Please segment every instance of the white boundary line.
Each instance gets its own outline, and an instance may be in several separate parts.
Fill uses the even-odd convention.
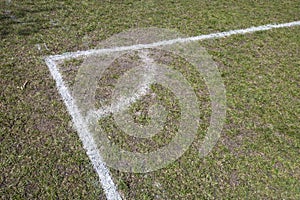
[[[104,163],[101,155],[100,155],[94,140],[91,134],[88,129],[87,125],[85,121],[81,115],[77,106],[74,100],[64,82],[55,62],[61,60],[75,58],[83,56],[88,56],[94,54],[108,53],[120,51],[137,50],[147,48],[152,48],[167,45],[171,45],[177,43],[181,43],[211,39],[228,37],[229,36],[234,35],[251,33],[259,31],[264,31],[272,29],[297,26],[300,26],[300,21],[294,21],[294,22],[279,24],[271,24],[244,29],[232,30],[224,32],[214,33],[206,35],[201,35],[192,37],[184,38],[179,38],[170,40],[166,40],[149,44],[140,44],[129,46],[118,47],[107,49],[95,49],[83,51],[71,52],[66,53],[59,55],[54,55],[46,57],[45,61],[56,83],[59,92],[62,97],[70,115],[71,115],[79,136],[88,155],[100,179],[101,184],[104,191],[108,200],[117,200],[121,199],[121,197],[117,190],[117,188],[113,181],[109,170]]]
[[[56,55],[50,56],[48,57],[55,61],[67,59],[75,58],[83,56],[88,56],[94,54],[108,53],[131,50],[136,50],[148,48],[154,48],[159,46],[170,45],[177,43],[181,43],[211,39],[222,38],[234,35],[241,35],[260,31],[264,31],[272,29],[282,28],[287,27],[300,26],[300,21],[295,21],[293,22],[286,23],[280,24],[269,24],[255,27],[251,27],[246,29],[242,29],[232,30],[224,32],[214,33],[206,35],[201,35],[192,37],[184,38],[179,38],[170,40],[166,40],[158,42],[147,44],[140,44],[129,46],[125,46],[103,49],[93,49],[84,51],[70,52],[64,53],[60,55]]]
[[[45,61],[50,71],[56,82],[56,85],[66,105],[70,115],[71,115],[79,136],[83,144],[83,146],[86,150],[89,157],[94,167],[98,174],[103,188],[105,193],[108,200],[116,200],[121,198],[113,181],[111,177],[110,173],[108,169],[105,165],[101,156],[98,150],[94,140],[88,129],[88,127],[79,111],[79,110],[74,100],[64,82],[61,75],[58,70],[56,65],[54,61],[46,57]]]

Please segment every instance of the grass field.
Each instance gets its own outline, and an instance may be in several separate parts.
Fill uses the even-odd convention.
[[[130,28],[155,27],[173,29],[189,36],[193,36],[274,23],[284,23],[300,20],[300,1],[198,1],[194,0],[138,1],[111,1],[107,0],[99,1],[65,1],[45,0],[5,1],[1,0],[0,31],[1,58],[0,63],[0,151],[0,198],[8,199],[106,199],[97,175],[74,128],[69,114],[44,61],[45,56],[95,48],[100,41]],[[196,139],[189,149],[180,159],[164,168],[150,173],[140,174],[121,172],[110,168],[111,175],[123,199],[223,199],[238,198],[261,199],[300,199],[300,193],[300,56],[300,26],[277,29],[198,42],[204,47],[217,63],[226,88],[227,108],[226,122],[220,139],[210,154],[203,159],[198,156],[199,140]],[[73,60],[62,65],[66,79],[74,73],[73,67],[77,65],[79,61]],[[128,138],[121,135],[116,139],[120,146],[130,149],[135,147],[136,143],[126,143]],[[116,133],[111,126],[109,118],[102,121],[111,135]],[[195,88],[204,88],[202,80],[194,80]],[[139,147],[141,151],[151,150],[155,146],[151,145]],[[204,122],[209,116],[209,110],[204,107],[203,112]],[[206,91],[198,97],[203,101],[209,99]],[[198,132],[204,132],[208,125],[203,125]],[[156,137],[156,142],[160,142],[165,137]]]

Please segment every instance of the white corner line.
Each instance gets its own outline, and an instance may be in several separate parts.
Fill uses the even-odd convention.
[[[241,35],[254,32],[263,31],[280,28],[291,27],[296,26],[300,26],[300,21],[296,21],[292,22],[279,24],[270,24],[254,27],[243,29],[232,30],[228,31],[215,33],[184,38],[179,38],[170,40],[166,40],[148,44],[138,44],[129,46],[125,46],[110,48],[98,49],[94,49],[83,51],[71,52],[67,52],[60,55],[55,55],[49,56],[53,61],[57,61],[66,59],[77,58],[83,56],[88,56],[94,54],[110,53],[115,52],[135,50],[143,49],[148,48],[153,48],[166,45],[171,45],[177,43],[183,43],[195,41],[200,41],[210,39],[224,38],[229,36],[236,35]]]
[[[104,163],[101,155],[100,155],[94,140],[89,131],[87,125],[84,120],[74,100],[64,82],[62,77],[57,68],[55,61],[48,57],[44,59],[52,75],[56,82],[56,85],[67,107],[69,114],[71,115],[79,136],[83,144],[84,149],[86,150],[87,154],[91,161],[100,179],[100,182],[108,200],[120,200],[122,199],[120,195],[117,190],[117,188],[114,183],[110,174],[109,170]]]
[[[108,200],[120,200],[122,199],[120,195],[117,190],[117,188],[113,181],[109,170],[103,161],[102,157],[97,149],[97,146],[94,140],[89,131],[86,123],[79,111],[79,110],[74,100],[65,84],[61,75],[56,65],[56,61],[67,59],[76,58],[83,56],[88,56],[94,54],[108,53],[115,52],[134,50],[149,48],[153,48],[166,45],[171,45],[177,43],[182,43],[212,39],[222,38],[234,35],[251,33],[259,31],[264,31],[272,29],[297,26],[300,26],[300,21],[294,21],[294,22],[279,24],[269,24],[261,26],[247,28],[247,29],[230,30],[230,31],[208,34],[185,38],[179,38],[170,40],[166,40],[149,44],[139,44],[130,46],[126,46],[103,49],[93,49],[84,51],[70,52],[65,53],[60,55],[53,55],[45,57],[45,61],[48,67],[51,74],[56,82],[56,85],[60,94],[61,95],[70,115],[74,123],[79,136],[83,144],[84,149],[87,151],[87,154],[91,161],[100,179],[100,182]]]

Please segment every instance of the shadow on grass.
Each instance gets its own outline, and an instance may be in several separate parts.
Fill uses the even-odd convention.
[[[38,5],[38,6],[33,3],[21,3],[15,4],[2,2],[0,5],[1,9],[0,18],[0,38],[2,39],[7,37],[11,34],[16,34],[21,36],[25,36],[37,33],[43,29],[51,28],[51,24],[49,22],[49,18],[47,18],[51,12],[57,10],[62,9],[62,7],[57,6],[49,5],[45,3],[42,5]]]

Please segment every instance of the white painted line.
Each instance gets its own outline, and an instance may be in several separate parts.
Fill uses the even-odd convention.
[[[121,200],[121,198],[114,183],[112,179],[109,171],[102,160],[103,160],[98,150],[94,140],[90,133],[89,133],[87,125],[83,119],[75,102],[64,82],[61,75],[58,70],[55,62],[48,57],[44,59],[52,75],[56,82],[56,85],[67,107],[68,111],[72,117],[72,119],[77,130],[79,136],[83,144],[84,149],[86,150],[89,157],[95,169],[99,176],[101,184],[108,200]]]
[[[133,103],[140,99],[149,92],[150,88],[150,86],[153,82],[156,71],[156,65],[154,64],[154,60],[148,56],[147,52],[139,52],[139,55],[141,59],[142,57],[143,67],[147,68],[148,73],[144,75],[142,83],[136,87],[137,91],[133,94],[129,94],[130,97],[122,97],[117,101],[119,102],[114,102],[109,106],[105,106],[101,108],[96,111],[90,112],[87,117],[87,122],[92,119],[97,119],[105,117],[112,113],[116,113],[124,110],[128,107]]]
[[[184,43],[188,42],[205,40],[210,39],[222,38],[234,35],[244,34],[267,30],[287,27],[300,26],[300,21],[295,21],[293,22],[286,23],[280,24],[269,24],[255,27],[251,27],[246,29],[231,30],[229,31],[209,34],[205,35],[201,35],[192,37],[184,38],[179,38],[170,40],[166,40],[149,44],[140,44],[129,46],[125,46],[112,48],[102,49],[93,49],[84,51],[70,52],[65,53],[60,55],[56,55],[50,56],[51,59],[55,61],[67,59],[75,58],[83,56],[87,56],[95,54],[108,53],[123,51],[137,50],[141,49],[150,48],[154,48],[159,46],[170,45],[177,43]]]
[[[206,35],[201,35],[192,37],[167,40],[149,44],[140,44],[129,46],[118,47],[107,49],[95,49],[84,51],[71,52],[58,55],[46,56],[45,61],[56,83],[56,85],[64,101],[71,116],[84,147],[100,179],[101,184],[108,200],[118,200],[122,198],[119,194],[110,174],[109,170],[104,163],[101,155],[100,155],[94,140],[89,131],[84,119],[83,119],[75,102],[64,82],[61,75],[58,70],[55,62],[61,60],[81,57],[82,56],[88,56],[94,54],[109,53],[119,51],[123,51],[136,50],[148,48],[153,48],[166,45],[171,45],[177,43],[181,43],[211,39],[229,37],[227,36],[250,33],[259,31],[263,31],[272,29],[297,26],[300,26],[300,20],[288,23],[280,24],[271,24],[243,29],[233,30],[225,32],[214,33]],[[147,86],[144,86],[133,100],[137,98],[148,91]],[[112,111],[117,108],[111,107],[110,108],[104,109],[102,114]],[[145,58],[144,62],[150,62],[147,58]],[[128,103],[131,103],[131,98]]]

